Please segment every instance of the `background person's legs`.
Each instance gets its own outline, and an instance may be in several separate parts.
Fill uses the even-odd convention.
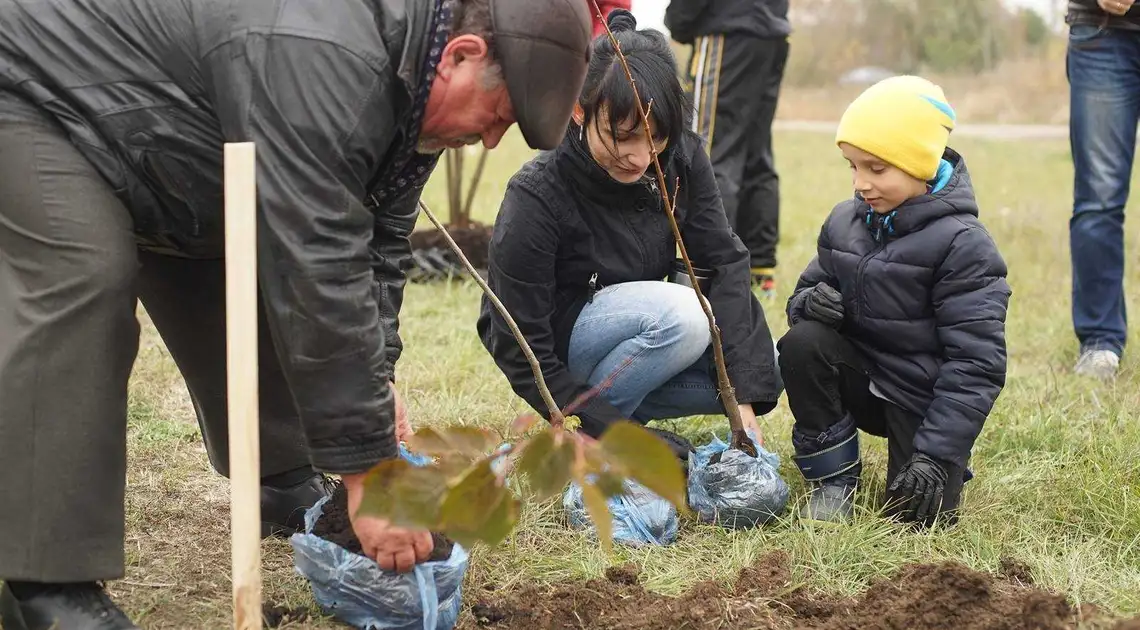
[[[0,93],[0,480],[0,579],[39,582],[83,582],[123,577],[124,511],[128,380],[138,348],[135,283],[138,265],[130,215],[95,170],[54,123],[24,101]]]
[[[229,475],[226,361],[225,273],[224,260],[193,260],[141,252],[140,297],[186,382],[211,464],[221,475]],[[259,301],[258,317],[259,357],[259,397],[261,472],[263,484],[283,488],[295,487],[318,476],[311,466],[299,415],[272,342],[263,307]],[[273,500],[263,491],[263,516],[275,522],[286,518],[273,509]],[[310,505],[319,498],[318,484],[299,489],[302,499]],[[303,523],[301,510],[286,505],[286,512],[296,512],[293,522]]]
[[[789,51],[789,42],[785,39],[769,39],[756,41],[757,57],[753,72],[754,80],[763,83],[756,115],[750,125],[751,133],[742,178],[738,213],[735,229],[750,252],[753,276],[760,279],[762,288],[768,291],[774,290],[774,275],[777,264],[777,246],[779,238],[780,206],[779,182],[772,146],[772,126]]]
[[[779,207],[778,182],[771,145],[771,127],[788,52],[787,40],[767,40],[741,35],[728,34],[698,38],[694,45],[693,65],[690,70],[693,84],[694,124],[696,131],[706,139],[728,221],[750,251],[755,280],[771,291],[773,270],[776,265]]]
[[[1077,366],[1077,372],[1103,377],[1113,375],[1126,342],[1126,313],[1123,284],[1124,264],[1123,222],[1135,150],[1137,121],[1140,117],[1140,34],[1088,25],[1074,25],[1070,33],[1067,68],[1071,91],[1070,141],[1074,168],[1074,206],[1070,229],[1073,274],[1072,313],[1075,331],[1081,346],[1082,356]]]

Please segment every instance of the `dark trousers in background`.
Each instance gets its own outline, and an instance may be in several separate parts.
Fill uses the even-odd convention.
[[[140,342],[136,306],[140,297],[187,382],[212,464],[223,476],[228,471],[223,261],[192,261],[138,253],[128,211],[55,123],[22,99],[0,93],[0,579],[53,582],[107,580],[123,576],[127,408],[128,381]],[[302,429],[263,320],[261,324],[260,372],[262,475],[269,476],[310,466]]]
[[[776,251],[779,234],[780,199],[778,178],[773,154],[771,130],[790,46],[786,39],[763,39],[745,35],[727,34],[699,37],[694,41],[689,72],[694,110],[693,128],[706,139],[718,185],[729,222],[750,252],[752,269],[771,269],[777,265]]]
[[[1125,206],[1129,196],[1140,112],[1140,32],[1077,23],[1070,28],[1066,69],[1070,87],[1071,109],[1070,138],[1074,172],[1074,204],[1070,227],[1072,272],[1072,314],[1075,331],[1082,349],[1103,349],[1122,354],[1126,344],[1127,324],[1124,284],[1125,259],[1124,238]]]
[[[887,439],[888,463],[886,483],[888,488],[914,453],[913,439],[923,418],[877,396],[870,389],[869,369],[856,348],[837,331],[820,323],[808,320],[793,326],[778,343],[780,368],[796,430],[816,434],[828,430],[850,414],[859,430]],[[947,469],[948,477],[943,496],[943,513],[953,512],[959,505],[965,470],[958,467]]]

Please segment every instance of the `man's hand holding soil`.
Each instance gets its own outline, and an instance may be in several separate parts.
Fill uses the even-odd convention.
[[[356,515],[363,499],[365,473],[341,476],[348,494],[348,509],[354,532],[360,541],[363,554],[375,560],[382,569],[404,573],[412,570],[416,564],[427,561],[433,550],[433,540],[428,530],[412,530],[391,526],[389,522],[380,518]]]

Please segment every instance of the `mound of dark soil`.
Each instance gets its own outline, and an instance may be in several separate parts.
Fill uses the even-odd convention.
[[[338,484],[331,497],[322,507],[322,515],[314,525],[312,534],[338,545],[350,552],[362,555],[362,546],[351,525],[347,504],[347,491],[343,485]],[[445,560],[450,557],[454,543],[441,534],[432,532],[434,547],[429,561]]]
[[[294,623],[308,621],[311,615],[308,608],[300,607],[290,607],[269,603],[264,603],[262,609],[263,622],[266,627],[271,628],[276,628],[288,623]]]
[[[486,269],[488,262],[488,252],[492,226],[472,222],[469,227],[460,229],[452,226],[445,226],[456,243],[476,269]],[[436,229],[415,230],[409,237],[412,250],[424,250],[437,248],[447,251],[451,251],[449,245],[441,232]]]
[[[788,555],[776,551],[740,573],[734,589],[728,590],[713,582],[700,583],[682,597],[668,597],[644,591],[629,565],[608,571],[607,578],[547,588],[527,587],[508,593],[481,593],[473,588],[471,614],[463,617],[459,628],[485,628],[501,630],[570,630],[589,629],[630,630],[794,629],[815,630],[1056,630],[1075,628],[1078,613],[1063,596],[1028,586],[1020,579],[978,572],[954,563],[908,565],[888,579],[875,580],[863,594],[855,599],[839,598],[805,590],[792,583]]]

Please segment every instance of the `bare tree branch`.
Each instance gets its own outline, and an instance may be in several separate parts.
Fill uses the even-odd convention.
[[[560,428],[564,425],[564,415],[558,407],[543,377],[540,364],[518,326],[506,308],[470,262],[448,232],[427,205],[421,200],[418,205],[432,223],[443,235],[455,255],[459,258],[470,275],[479,285],[485,294],[505,320],[512,332],[529,362],[538,388],[550,415],[550,423],[554,426]]]
[[[734,389],[728,376],[720,331],[709,303],[703,295],[676,220],[673,202],[670,198],[663,169],[653,142],[653,135],[649,115],[649,108],[643,105],[636,84],[618,40],[611,30],[596,0],[591,0],[594,9],[605,29],[634,93],[634,99],[645,131],[646,141],[649,145],[658,183],[667,215],[693,288],[709,322],[718,377],[718,391],[728,417],[732,434],[732,446],[754,457],[758,454],[755,444],[745,431]]]

